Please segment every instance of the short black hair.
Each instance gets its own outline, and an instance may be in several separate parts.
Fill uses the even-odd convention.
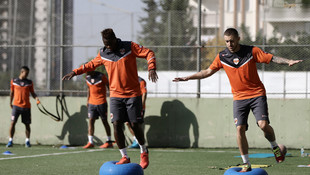
[[[29,70],[30,70],[28,66],[23,66],[22,65],[21,70],[25,70],[29,72]]]
[[[239,37],[238,31],[234,28],[230,28],[226,29],[226,31],[224,33],[225,36],[229,36],[233,35],[237,37]]]
[[[106,29],[105,29],[101,32],[102,38],[104,38],[108,40],[115,39],[116,39],[115,33],[114,33],[113,29],[109,28]]]

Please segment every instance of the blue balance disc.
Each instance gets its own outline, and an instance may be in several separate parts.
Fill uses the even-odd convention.
[[[252,170],[248,172],[238,172],[241,171],[242,168],[238,167],[233,167],[235,168],[231,168],[225,171],[224,175],[268,175],[268,174],[264,169],[258,168],[252,168]]]
[[[142,168],[139,164],[133,163],[123,164],[117,165],[115,164],[119,161],[111,161],[104,163],[101,167],[99,171],[99,175],[143,175],[144,173]]]

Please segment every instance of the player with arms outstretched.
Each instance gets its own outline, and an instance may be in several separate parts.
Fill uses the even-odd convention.
[[[125,137],[123,127],[125,122],[130,122],[131,126],[138,141],[140,148],[141,155],[140,156],[140,165],[144,170],[149,164],[149,153],[145,143],[144,133],[142,129],[143,118],[141,116],[142,105],[141,92],[138,77],[136,59],[137,57],[146,59],[148,64],[149,78],[152,82],[156,82],[158,78],[156,71],[156,61],[154,52],[149,49],[130,41],[122,41],[116,37],[112,29],[108,28],[101,32],[103,42],[105,47],[101,48],[96,58],[69,73],[63,77],[63,80],[72,78],[72,77],[86,72],[95,70],[99,66],[104,65],[108,75],[110,91],[110,104],[111,120],[113,124],[115,140],[122,156],[121,160],[116,164],[121,164],[130,163],[130,159],[127,154],[127,150],[125,144]]]
[[[40,103],[39,99],[34,91],[33,84],[31,80],[27,79],[29,73],[29,69],[27,66],[23,66],[20,70],[20,74],[18,78],[11,79],[10,105],[12,109],[11,122],[9,133],[10,138],[8,143],[5,147],[12,147],[13,145],[13,138],[15,131],[15,126],[17,122],[20,115],[21,115],[22,119],[22,123],[24,123],[26,129],[25,133],[26,137],[25,144],[26,147],[31,147],[30,140],[30,136],[31,130],[30,126],[31,122],[31,106],[29,97],[30,93],[34,99],[36,99],[37,103]]]
[[[260,80],[257,71],[256,63],[270,63],[271,61],[280,64],[285,64],[292,66],[302,61],[303,60],[291,60],[270,54],[263,51],[257,47],[244,45],[239,44],[240,37],[237,30],[233,28],[229,28],[224,33],[224,38],[227,48],[219,53],[208,69],[207,69],[186,77],[179,77],[174,79],[173,82],[186,81],[196,79],[201,79],[209,77],[222,68],[224,69],[229,79],[233,95],[233,111],[234,121],[237,128],[237,143],[244,163],[241,172],[251,171],[251,165],[249,161],[248,148],[248,142],[245,134],[248,128],[248,115],[251,109],[252,110],[258,125],[264,133],[265,137],[270,143],[277,162],[283,162],[286,156],[281,152],[276,140],[273,128],[269,124],[267,100],[265,88],[263,84]]]

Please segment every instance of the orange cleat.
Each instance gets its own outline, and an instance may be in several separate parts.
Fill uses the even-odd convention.
[[[149,163],[149,161],[148,152],[143,152],[145,153],[141,153],[140,158],[140,166],[144,169],[146,169],[148,167]]]
[[[128,158],[124,156],[125,157],[122,157],[120,161],[116,163],[117,165],[120,164],[125,164],[130,163],[130,158]]]
[[[93,148],[95,146],[89,142],[88,141],[87,145],[84,146],[83,149]]]
[[[107,141],[102,145],[101,144],[100,148],[113,148],[113,141]]]

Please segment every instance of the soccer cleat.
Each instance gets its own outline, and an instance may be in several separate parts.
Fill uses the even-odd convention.
[[[5,146],[8,147],[13,147],[13,141],[9,141],[7,145]]]
[[[149,160],[148,151],[147,152],[141,153],[140,158],[140,166],[144,169],[146,169],[147,168],[149,164]]]
[[[31,145],[29,141],[26,141],[25,143],[25,147],[31,147]]]
[[[242,168],[240,172],[247,172],[252,170],[251,165],[252,164],[246,163],[245,163],[241,165]]]
[[[121,164],[125,164],[130,163],[130,158],[128,158],[125,156],[121,158],[119,162],[116,163],[117,165]]]
[[[101,144],[100,148],[113,148],[113,141],[107,141],[102,145]]]
[[[84,146],[83,149],[93,148],[94,146],[92,143],[88,142],[87,145]]]
[[[276,161],[279,163],[283,162],[285,160],[285,156],[281,151],[279,147],[280,146],[277,146],[272,149],[272,150],[274,154]]]
[[[135,139],[132,144],[132,145],[129,146],[129,148],[139,148],[140,147],[137,141]]]

